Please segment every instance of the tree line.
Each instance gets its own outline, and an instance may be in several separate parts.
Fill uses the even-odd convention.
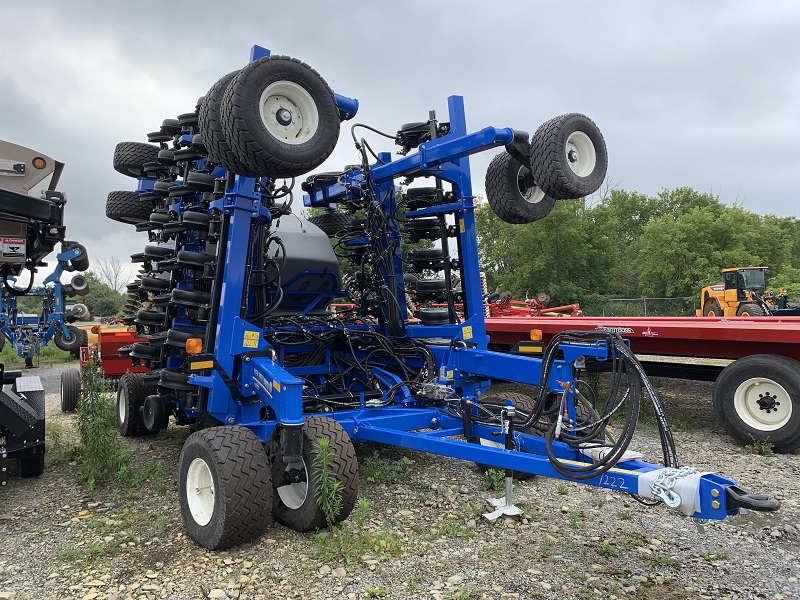
[[[496,218],[487,202],[480,202],[476,210],[480,262],[490,289],[509,290],[516,300],[543,292],[550,294],[552,304],[589,303],[599,296],[627,297],[698,297],[702,287],[722,280],[720,269],[753,265],[769,267],[771,289],[785,287],[794,295],[800,294],[800,222],[795,218],[756,214],[736,205],[724,205],[717,196],[683,187],[663,191],[653,198],[637,192],[614,189],[599,200],[584,199],[556,202],[555,209],[545,218],[529,225],[511,225]]]

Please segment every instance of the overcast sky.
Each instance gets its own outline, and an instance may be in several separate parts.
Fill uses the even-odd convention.
[[[141,141],[165,119],[188,111],[219,77],[246,64],[253,43],[302,59],[318,70],[336,92],[359,99],[361,107],[355,120],[392,133],[405,122],[426,120],[429,109],[446,116],[446,97],[452,94],[464,95],[470,131],[490,125],[534,131],[545,119],[574,110],[592,117],[605,136],[609,154],[609,179],[620,188],[654,195],[662,189],[689,186],[761,214],[797,215],[800,169],[800,1],[584,1],[362,1],[195,1],[0,0],[0,139],[31,147],[67,164],[58,189],[66,192],[68,237],[85,243],[92,259],[116,257],[125,262],[146,243],[144,235],[104,217],[107,192],[134,188],[135,182],[112,169],[113,148],[118,141]],[[335,153],[319,170],[335,170],[358,159],[345,126]],[[472,157],[475,191],[482,194],[485,169],[496,150]],[[395,151],[380,138],[368,138],[375,149]]]

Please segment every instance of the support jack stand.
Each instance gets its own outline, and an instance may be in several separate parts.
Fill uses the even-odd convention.
[[[490,499],[489,503],[496,508],[494,511],[482,514],[484,517],[491,521],[495,520],[501,516],[517,516],[523,514],[523,510],[514,505],[512,496],[513,482],[513,478],[508,471],[505,480],[505,498],[500,498]]]

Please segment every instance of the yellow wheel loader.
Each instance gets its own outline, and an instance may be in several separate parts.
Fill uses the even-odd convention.
[[[766,289],[769,272],[766,267],[750,267],[722,269],[723,283],[704,287],[701,293],[701,308],[696,311],[697,316],[723,317],[736,316],[785,316],[800,315],[800,307],[789,304],[787,291],[783,288],[778,295]]]

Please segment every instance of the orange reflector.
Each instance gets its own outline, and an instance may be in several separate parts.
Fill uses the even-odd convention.
[[[44,158],[40,157],[36,157],[32,160],[32,164],[34,168],[38,169],[42,169],[46,167],[46,162]]]
[[[543,334],[541,329],[534,329],[530,331],[530,339],[533,341],[542,341]]]
[[[97,326],[92,326],[90,329],[91,333],[96,334],[98,334],[99,330],[99,327]]]
[[[187,354],[194,355],[202,353],[202,338],[189,338],[186,342],[186,350]]]

